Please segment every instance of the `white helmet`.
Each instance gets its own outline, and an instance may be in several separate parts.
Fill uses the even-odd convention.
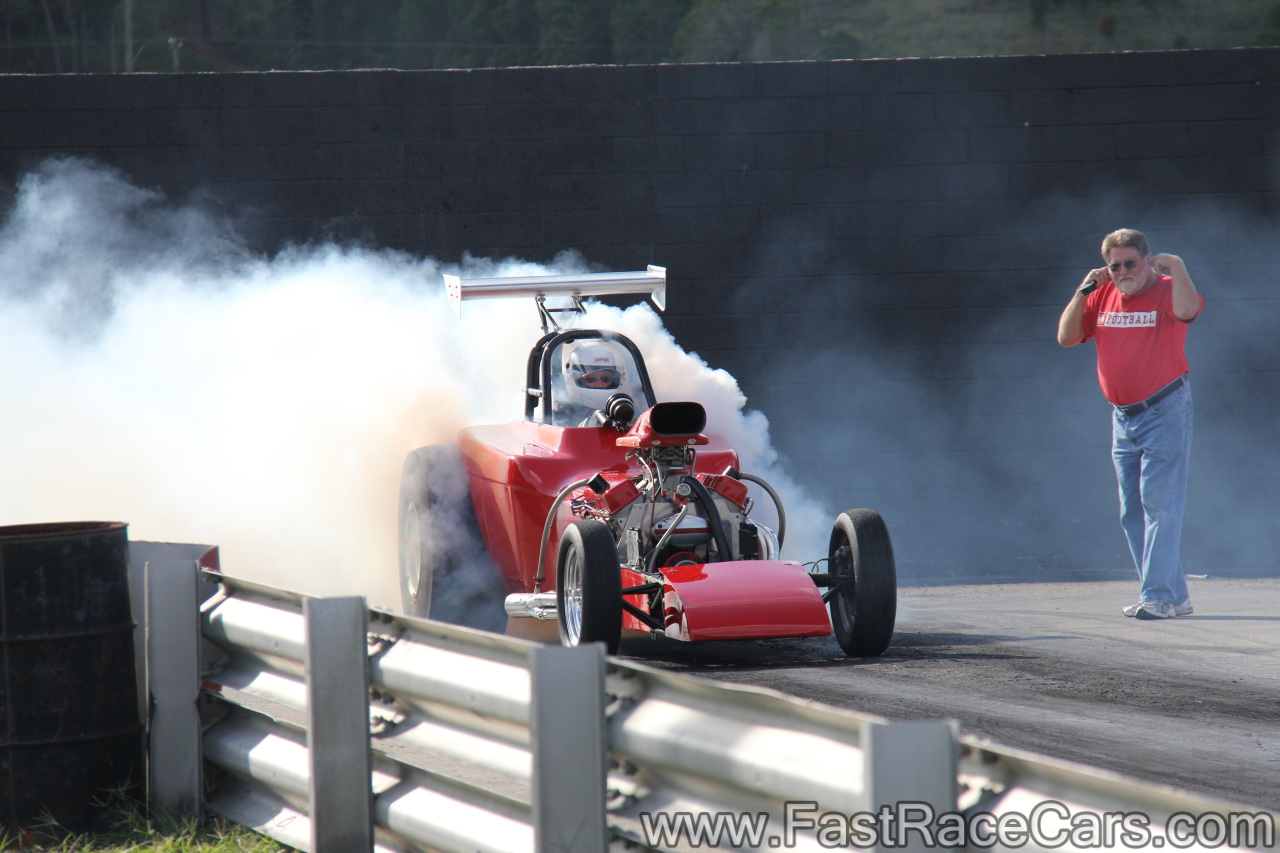
[[[606,401],[622,388],[626,379],[624,363],[612,346],[601,341],[589,341],[579,345],[566,353],[563,364],[566,402],[592,410],[604,409]]]

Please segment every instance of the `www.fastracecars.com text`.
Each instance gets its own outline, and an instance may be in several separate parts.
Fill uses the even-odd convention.
[[[763,812],[644,812],[639,815],[645,843],[657,847],[777,849],[795,847],[800,839],[827,849],[850,849],[923,847],[932,848],[1091,848],[1104,849],[1275,848],[1277,822],[1268,812],[1177,812],[1160,822],[1139,811],[1092,812],[1074,811],[1060,801],[1044,801],[1025,813],[1013,811],[995,813],[982,811],[937,813],[928,803],[906,802],[882,806],[878,811],[849,814],[819,810],[817,802],[786,802],[778,827],[773,815]]]

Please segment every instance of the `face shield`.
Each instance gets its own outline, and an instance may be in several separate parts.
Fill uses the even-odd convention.
[[[564,394],[566,402],[590,410],[603,409],[607,400],[626,385],[625,363],[613,345],[600,341],[589,341],[581,344],[566,353],[563,366]]]

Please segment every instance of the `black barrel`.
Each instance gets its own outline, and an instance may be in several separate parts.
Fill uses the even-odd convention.
[[[127,524],[116,522],[71,522],[0,527],[0,830],[13,834],[29,829],[88,831],[99,828],[111,811],[104,805],[109,792],[126,790],[137,782],[142,771],[143,743],[135,674],[135,660],[128,576]]]

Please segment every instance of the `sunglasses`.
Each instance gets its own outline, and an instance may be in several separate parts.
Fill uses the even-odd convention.
[[[1138,259],[1130,259],[1123,262],[1123,264],[1119,262],[1109,264],[1108,267],[1112,273],[1118,272],[1122,268],[1127,271],[1132,269],[1137,266],[1140,262]]]

